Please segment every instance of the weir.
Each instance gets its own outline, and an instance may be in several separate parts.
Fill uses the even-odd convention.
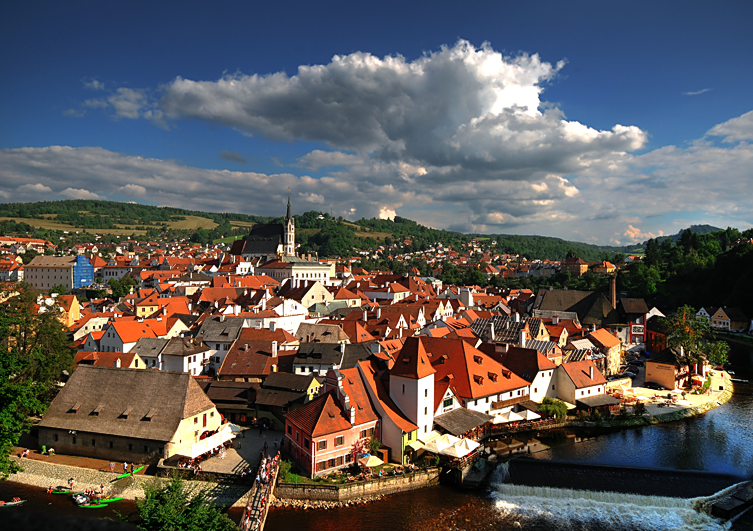
[[[659,530],[691,530],[716,531],[730,528],[730,524],[718,519],[715,509],[719,502],[737,494],[747,483],[726,484],[725,488],[705,496],[687,497],[665,490],[661,495],[649,494],[645,490],[654,490],[654,481],[667,480],[674,481],[678,471],[657,469],[627,469],[616,467],[583,466],[571,463],[531,462],[521,460],[500,464],[490,479],[492,497],[505,529],[509,526],[524,529],[549,530],[575,529],[582,530],[599,530],[608,528],[614,531],[646,529]],[[631,481],[642,476],[650,480],[616,492],[618,481],[611,481],[612,488],[595,489],[596,485],[579,478],[577,467],[596,476],[598,482],[616,473],[615,477]],[[720,482],[732,479],[729,475],[680,471],[677,479],[699,484],[696,490],[707,491]],[[528,472],[539,478],[532,481],[530,474],[528,484],[518,484]],[[565,483],[578,484],[578,488],[562,487]],[[566,481],[567,473],[575,473],[575,478]],[[549,470],[549,481],[540,481]],[[536,486],[529,483],[544,483]],[[625,471],[633,472],[626,476]]]
[[[625,493],[670,497],[689,498],[712,495],[732,485],[750,478],[735,475],[693,470],[681,470],[657,468],[640,468],[578,463],[559,461],[520,458],[509,461],[509,482],[517,485]]]

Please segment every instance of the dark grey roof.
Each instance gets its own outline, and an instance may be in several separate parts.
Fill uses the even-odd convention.
[[[621,404],[622,402],[616,398],[608,395],[597,395],[581,398],[576,400],[576,404],[581,404],[587,407],[594,407],[611,406]]]
[[[626,314],[646,314],[649,310],[647,305],[644,299],[640,298],[623,298],[619,300],[623,309]]]
[[[157,357],[170,340],[166,338],[150,338],[142,337],[137,342],[128,352],[137,354],[141,357]]]
[[[343,355],[346,345],[334,343],[301,343],[294,360],[294,364],[317,364],[335,366],[339,368],[343,358]]]
[[[723,309],[725,313],[731,321],[743,321],[747,322],[748,320],[747,316],[738,308],[728,307],[724,307]]]
[[[249,235],[243,241],[242,249],[240,254],[247,255],[273,255],[277,254],[279,246],[283,244],[284,228],[282,224],[276,223],[271,224],[258,224],[253,227]]]
[[[371,351],[370,344],[362,343],[356,344],[347,344],[345,347],[345,353],[342,360],[340,368],[343,369],[347,369],[354,368],[358,362],[367,360],[372,355]]]
[[[263,386],[266,389],[274,389],[299,392],[305,392],[309,387],[313,379],[315,378],[314,375],[302,375],[280,372],[273,372],[268,375],[264,381]]]
[[[209,398],[216,404],[247,404],[250,398],[254,397],[255,389],[259,385],[255,383],[207,380],[197,380],[197,381]]]
[[[192,377],[188,373],[139,369],[116,368],[79,365],[53,401],[40,424],[40,428],[53,428],[158,441],[171,441],[181,420],[212,409],[214,405]],[[149,413],[153,414],[151,420],[146,420]]]
[[[297,392],[274,389],[268,389],[262,388],[257,392],[255,404],[262,405],[283,407],[297,401],[303,402],[305,399],[306,393]]]
[[[490,322],[494,327],[494,336],[493,341],[498,342],[508,342],[518,343],[521,331],[527,323],[532,337],[538,335],[539,330],[542,325],[541,319],[529,317],[522,317],[517,322],[513,316],[501,315],[494,315],[488,319],[477,319],[471,325],[472,331],[478,336],[483,338],[487,332]]]
[[[453,435],[460,436],[467,432],[492,420],[493,417],[482,412],[477,411],[464,408],[459,408],[434,418],[434,423]]]
[[[528,348],[537,350],[545,355],[546,355],[554,351],[557,346],[556,342],[540,340],[527,340],[524,348]]]
[[[565,311],[577,313],[579,321],[584,325],[596,324],[603,326],[608,324],[624,322],[622,316],[612,307],[610,302],[602,293],[589,291],[551,289],[547,290],[541,289],[537,296],[537,309],[547,311]]]
[[[315,342],[328,343],[335,343],[343,341],[350,341],[347,335],[338,324],[318,324],[301,322],[295,335],[301,342],[311,343]]]
[[[181,356],[189,356],[209,351],[210,347],[199,338],[194,339],[193,337],[172,337],[162,351],[162,355]]]
[[[213,316],[206,319],[198,331],[197,337],[202,339],[206,343],[235,341],[238,337],[246,319],[235,317],[229,317]]]

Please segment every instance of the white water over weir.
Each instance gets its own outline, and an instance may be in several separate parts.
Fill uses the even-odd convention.
[[[491,480],[491,496],[503,521],[512,527],[521,529],[550,530],[643,530],[713,531],[729,529],[731,524],[713,517],[705,512],[712,501],[729,489],[708,497],[690,499],[609,492],[580,490],[533,486],[525,486],[503,483],[507,476],[507,463],[495,470]]]

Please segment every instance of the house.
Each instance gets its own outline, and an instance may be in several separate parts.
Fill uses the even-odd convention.
[[[323,383],[324,379],[313,375],[298,375],[280,372],[273,372],[266,377],[260,387],[256,391],[256,395],[254,403],[254,416],[259,420],[276,429],[285,425],[284,415],[289,412],[316,398]]]
[[[313,305],[319,303],[324,303],[333,301],[333,296],[319,281],[313,280],[308,280],[286,279],[277,291],[277,296],[282,298],[295,300],[302,304],[304,307],[309,308]]]
[[[24,280],[34,288],[48,290],[57,286],[62,286],[68,291],[88,286],[94,283],[94,274],[93,267],[84,255],[68,256],[47,256],[41,255],[33,258],[31,262],[24,267]]]
[[[74,362],[77,366],[82,365],[91,365],[105,367],[139,369],[143,369],[147,368],[146,364],[137,353],[107,352],[93,352],[79,351],[74,358]]]
[[[528,383],[530,390],[530,400],[540,403],[548,392],[556,365],[548,358],[536,349],[528,348],[510,347],[506,352],[494,353],[492,357]]]
[[[350,465],[357,459],[373,437],[379,438],[378,427],[379,418],[373,408],[357,368],[338,372],[334,369],[327,372],[324,393],[312,401],[290,412],[285,415],[285,433],[283,441],[283,448],[287,456],[294,460],[310,477],[316,477]]]
[[[346,343],[302,343],[299,347],[293,363],[293,372],[296,374],[315,374],[319,376],[325,376],[330,369],[338,369],[341,367],[345,353]]]
[[[295,351],[284,351],[287,356],[281,356],[276,341],[269,342],[265,341],[237,341],[224,358],[217,372],[217,376],[222,380],[253,382],[260,383],[270,374],[281,370],[280,366],[283,361],[286,365],[285,370],[291,371],[290,362],[295,355]]]
[[[201,337],[196,338],[195,337],[176,337],[170,338],[159,354],[161,361],[161,370],[183,372],[187,372],[193,376],[197,376],[205,372],[205,367],[210,364],[211,350],[207,344],[203,342]]]
[[[202,389],[216,406],[220,415],[231,422],[242,425],[250,425],[255,416],[255,409],[254,405],[258,384],[245,382],[221,381],[203,378],[196,380]]]
[[[592,270],[595,274],[600,275],[606,275],[613,274],[616,269],[615,265],[607,261],[603,261],[593,265]]]
[[[209,366],[211,370],[217,371],[221,365],[231,346],[239,336],[242,329],[248,326],[247,322],[244,318],[220,316],[211,316],[205,319],[197,333],[197,338],[201,338],[202,341],[209,346],[212,351],[210,355],[211,360]]]
[[[141,370],[80,365],[52,402],[39,425],[39,445],[55,449],[58,454],[78,455],[100,459],[141,463],[155,463],[160,459],[182,454],[190,454],[191,449],[205,434],[218,431],[221,426],[220,416],[215,406],[188,373]]]
[[[569,272],[573,277],[578,278],[582,276],[587,272],[588,268],[588,263],[584,261],[578,257],[570,257],[572,258],[567,258],[561,262],[561,270],[564,272]]]
[[[605,295],[599,292],[588,291],[553,289],[540,289],[536,296],[536,301],[534,305],[534,316],[547,317],[557,315],[561,318],[568,318],[577,317],[579,325],[589,327],[594,325],[598,328],[602,328],[608,325],[619,323],[624,327],[624,317],[615,309],[616,301],[614,305]]]
[[[576,401],[585,398],[605,394],[607,381],[591,360],[584,360],[564,363],[556,368],[547,396],[560,399],[571,404],[576,404]]]
[[[670,347],[652,355],[645,363],[645,381],[657,383],[669,389],[680,389],[690,385],[690,381],[692,374],[691,367],[678,362],[683,356],[683,347],[674,348]]]
[[[624,321],[627,325],[626,330],[626,335],[622,337],[623,341],[628,345],[633,345],[645,343],[645,327],[647,316],[649,309],[644,299],[636,298],[621,298],[619,302],[618,309],[624,317]],[[615,327],[613,323],[611,328]],[[618,330],[618,336],[620,331]]]
[[[609,376],[619,372],[621,362],[622,344],[621,340],[612,334],[606,329],[599,329],[589,333],[587,337],[599,350],[606,357],[605,362],[605,375]]]
[[[323,324],[301,323],[298,328],[295,335],[298,340],[302,343],[341,343],[345,344],[350,343],[350,339],[339,324]]]
[[[749,321],[746,315],[738,308],[726,307],[719,307],[711,317],[710,325],[712,329],[725,331],[744,332],[748,330]]]

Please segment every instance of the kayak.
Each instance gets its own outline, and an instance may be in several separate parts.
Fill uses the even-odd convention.
[[[114,497],[110,497],[101,499],[100,502],[101,503],[107,504],[119,501],[123,499],[123,497],[121,496],[118,496]]]
[[[101,508],[107,507],[107,503],[101,503],[97,504],[83,504],[79,505],[79,507],[88,509]]]
[[[127,472],[120,475],[115,478],[117,479],[115,480],[124,478],[132,475],[135,474],[146,467],[146,465],[142,465],[131,472]]]
[[[28,500],[19,500],[21,501],[11,502],[7,502],[1,505],[0,506],[1,507],[11,507],[20,505],[26,502]]]
[[[57,486],[52,490],[52,494],[71,494],[71,488],[69,487],[61,486]]]

